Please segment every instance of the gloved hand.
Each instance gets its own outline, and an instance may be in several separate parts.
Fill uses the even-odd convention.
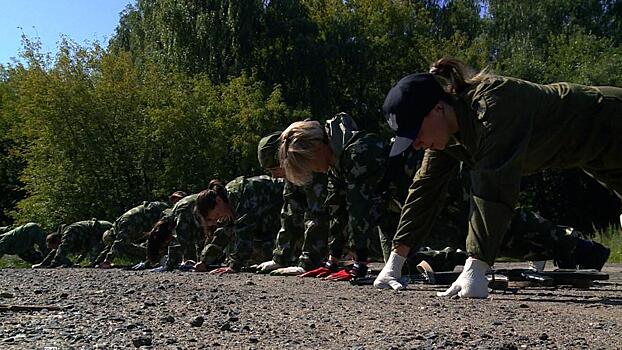
[[[237,272],[230,267],[220,267],[222,268],[218,268],[209,272],[209,274],[214,275],[221,275],[229,273],[233,273]]]
[[[147,269],[149,267],[149,263],[145,261],[143,262],[141,262],[131,267],[131,270],[135,270],[135,271]]]
[[[331,274],[324,278],[324,280],[331,281],[348,281],[352,279],[353,275],[349,271],[345,269],[342,269],[338,271]]]
[[[194,261],[188,260],[183,263],[178,265],[177,268],[181,271],[187,272],[188,271],[193,271],[196,263]]]
[[[301,277],[319,277],[317,278],[325,277],[331,274],[333,272],[328,268],[323,266],[318,268],[304,273],[298,276]]]
[[[331,260],[329,260],[325,262],[323,266],[313,270],[304,273],[299,276],[300,277],[315,277],[320,278],[325,277],[329,275],[334,272],[337,272],[339,269],[337,264],[338,263]]]
[[[305,273],[305,269],[301,267],[295,266],[291,266],[293,267],[286,267],[277,269],[270,272],[270,275],[275,276],[293,276],[300,275],[304,273]]]
[[[325,280],[334,281],[349,281],[355,278],[365,277],[368,269],[366,265],[360,262],[356,261],[349,269],[343,269],[330,275],[325,278]]]
[[[401,256],[395,252],[392,251],[388,260],[383,268],[373,283],[374,287],[380,289],[386,289],[391,288],[395,290],[401,290],[407,288],[407,278],[402,278],[401,273],[406,258]]]
[[[457,295],[463,298],[488,298],[488,280],[485,275],[490,269],[489,265],[483,261],[469,257],[466,262],[463,270],[456,281],[444,292],[437,292],[437,296],[452,296]]]
[[[262,274],[266,274],[281,267],[281,265],[277,263],[272,260],[261,263],[257,267],[257,271],[255,272]]]

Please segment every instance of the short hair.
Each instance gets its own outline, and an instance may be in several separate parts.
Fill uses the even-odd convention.
[[[311,161],[316,158],[318,147],[322,144],[328,144],[328,139],[325,129],[318,121],[306,120],[292,123],[281,135],[281,142],[279,152],[280,165],[284,169],[287,179],[291,182],[297,185],[303,185],[309,183],[312,177],[312,172]]]

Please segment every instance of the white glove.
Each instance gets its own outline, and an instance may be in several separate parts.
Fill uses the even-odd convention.
[[[385,289],[392,288],[395,290],[400,290],[406,288],[407,284],[407,278],[402,278],[401,273],[406,258],[401,256],[395,252],[392,251],[388,260],[379,275],[375,279],[373,284],[375,288],[381,289]]]
[[[281,267],[281,265],[277,263],[272,260],[261,263],[257,267],[257,273],[268,273]]]
[[[304,268],[296,266],[290,266],[292,267],[288,267],[280,268],[276,269],[271,272],[270,275],[277,276],[294,276],[299,275],[305,272],[306,272]]]
[[[622,228],[622,213],[620,216],[620,222]]]
[[[488,280],[485,274],[490,268],[488,264],[480,260],[472,258],[468,258],[461,273],[453,284],[444,292],[437,292],[437,296],[441,297],[458,295],[459,297],[466,298],[488,298]]]

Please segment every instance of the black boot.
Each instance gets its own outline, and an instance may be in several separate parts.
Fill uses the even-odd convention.
[[[575,251],[576,257],[576,261],[580,269],[594,269],[600,271],[609,258],[610,253],[610,249],[597,242],[588,240],[579,239]]]

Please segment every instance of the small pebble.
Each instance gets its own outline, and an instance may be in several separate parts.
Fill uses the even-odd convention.
[[[190,321],[190,324],[195,327],[199,327],[203,325],[204,321],[204,319],[202,316],[198,316],[194,318]]]
[[[142,346],[150,346],[152,343],[152,339],[144,336],[139,336],[139,337],[132,339],[132,342],[135,347],[138,348]]]

